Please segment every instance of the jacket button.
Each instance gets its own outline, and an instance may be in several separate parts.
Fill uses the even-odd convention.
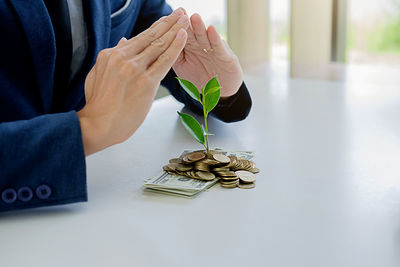
[[[42,184],[43,185],[39,185],[36,189],[36,196],[40,199],[44,200],[49,198],[51,194],[51,189],[48,185]]]
[[[10,204],[14,203],[15,202],[17,198],[17,194],[15,190],[10,188],[8,188],[2,192],[2,199],[5,203]]]
[[[39,199],[44,200],[48,199],[50,196],[52,192],[50,187],[47,185],[41,185],[36,188],[36,194]]]
[[[19,189],[17,193],[18,199],[23,202],[27,202],[31,200],[33,196],[33,194],[32,190],[28,187],[23,187]]]

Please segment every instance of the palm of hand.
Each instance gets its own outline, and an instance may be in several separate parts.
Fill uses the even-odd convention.
[[[207,31],[199,15],[196,14],[191,17],[192,28],[187,29],[188,37],[186,45],[184,49],[173,67],[176,74],[181,78],[192,81],[197,88],[201,88],[205,86],[208,80],[217,75],[218,80],[221,85],[221,96],[226,97],[235,94],[239,88],[243,80],[243,74],[238,60],[236,56],[229,47],[220,37],[211,25]],[[211,49],[213,52],[205,52],[204,49]]]

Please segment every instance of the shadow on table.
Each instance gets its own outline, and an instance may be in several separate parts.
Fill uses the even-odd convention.
[[[9,211],[0,213],[0,223],[9,220],[23,219],[48,218],[60,217],[62,216],[75,214],[80,212],[84,209],[84,205],[78,205],[70,206],[58,206],[50,207],[36,208],[23,210]]]

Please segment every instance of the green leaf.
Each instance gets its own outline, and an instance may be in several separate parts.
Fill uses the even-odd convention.
[[[214,77],[208,81],[205,87],[204,91],[204,95],[205,95],[216,92],[218,89],[219,91],[221,87],[217,79],[217,76]]]
[[[217,104],[220,98],[220,90],[214,91],[216,92],[206,94],[204,98],[206,114],[207,114],[214,109],[214,108]]]
[[[214,134],[207,131],[205,129],[203,125],[201,125],[203,132],[205,136],[210,136],[214,135]]]
[[[206,113],[207,114],[216,106],[219,100],[220,96],[220,89],[221,87],[216,77],[213,77],[206,85],[203,91],[203,100]]]
[[[219,89],[222,87],[214,87],[210,89],[209,89],[206,94],[210,94],[214,93],[221,90]]]
[[[197,120],[190,115],[183,113],[177,112],[179,115],[181,119],[181,121],[184,126],[193,137],[195,140],[204,145],[205,144],[205,140],[203,131],[201,126],[197,121]]]
[[[175,78],[179,81],[179,82],[183,89],[194,99],[200,102],[201,102],[201,99],[200,94],[198,90],[194,84],[187,80],[182,79],[178,77]]]

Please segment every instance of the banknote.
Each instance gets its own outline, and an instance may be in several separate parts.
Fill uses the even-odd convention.
[[[188,196],[193,196],[209,188],[217,183],[217,179],[210,181],[205,181],[193,179],[183,176],[177,175],[173,175],[163,171],[154,177],[149,179],[145,181],[144,188],[151,189],[157,191],[163,191],[176,194]]]

